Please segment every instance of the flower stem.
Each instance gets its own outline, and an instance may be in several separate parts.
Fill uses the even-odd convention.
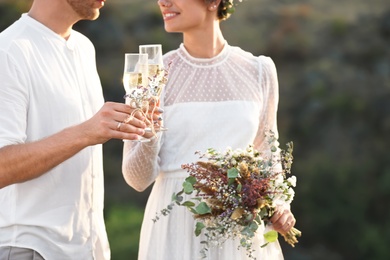
[[[295,247],[295,244],[298,243],[297,237],[300,237],[301,235],[301,231],[293,227],[285,234],[282,234],[282,235],[287,243],[291,245],[293,247]]]

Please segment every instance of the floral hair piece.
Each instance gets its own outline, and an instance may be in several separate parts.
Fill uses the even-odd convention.
[[[234,4],[234,0],[221,0],[221,1],[218,8],[218,18],[221,20],[225,20],[229,18],[231,14],[233,14],[235,10],[235,5],[237,5],[238,4]],[[208,3],[211,3],[217,1],[215,0],[204,0]],[[235,0],[241,2],[243,1],[241,0]]]
[[[226,10],[227,13],[231,15],[233,12],[234,14],[235,9],[234,0],[223,0],[221,1],[223,5]],[[240,2],[242,2],[242,0],[237,0]]]

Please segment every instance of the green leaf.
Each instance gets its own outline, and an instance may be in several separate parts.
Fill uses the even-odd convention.
[[[264,234],[264,237],[267,242],[272,243],[270,242],[274,242],[278,239],[278,235],[277,231],[273,230],[270,231]]]
[[[234,13],[235,9],[234,7],[230,7],[232,8],[228,8],[227,7],[226,12],[230,14]]]
[[[184,199],[182,198],[184,197],[180,196],[183,192],[181,190],[180,192],[176,194],[177,193],[173,193],[171,199],[173,202],[179,203]]]
[[[196,224],[195,235],[198,236],[200,235],[203,228],[205,228],[205,225],[201,222],[197,222]]]
[[[256,222],[255,221],[251,222],[251,224],[249,226],[250,230],[254,232],[258,229],[258,226]]]
[[[245,247],[247,244],[247,240],[245,238],[241,238],[240,242],[241,246]]]
[[[192,184],[190,182],[186,181],[183,183],[183,189],[186,194],[190,194],[192,193],[194,189]]]
[[[205,202],[200,202],[202,203],[199,203],[197,207],[195,209],[198,214],[202,215],[206,214],[211,213],[211,209],[210,208]]]
[[[227,173],[227,177],[230,178],[237,178],[239,174],[239,172],[236,168],[232,168],[228,170]]]
[[[192,207],[188,207],[189,211],[193,214],[198,214],[196,210]]]
[[[197,181],[197,180],[194,176],[190,176],[186,178],[185,181],[191,183],[192,185],[196,183]]]
[[[175,193],[173,193],[171,199],[172,201],[176,201],[177,199],[177,194]]]
[[[190,201],[186,201],[180,205],[188,207],[194,207],[195,205],[196,204]]]
[[[242,184],[240,182],[237,186],[237,191],[240,192],[241,192],[242,188]]]
[[[249,237],[250,238],[254,236],[254,232],[247,226],[245,228],[241,230],[241,234],[246,237]]]

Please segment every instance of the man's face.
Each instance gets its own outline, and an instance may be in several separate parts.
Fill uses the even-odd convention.
[[[95,20],[99,15],[100,14],[99,9],[104,6],[104,4],[105,0],[66,0],[71,7],[80,17],[80,19],[85,20]]]

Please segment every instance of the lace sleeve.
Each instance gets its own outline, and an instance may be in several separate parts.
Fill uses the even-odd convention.
[[[255,147],[260,151],[269,150],[269,148],[265,138],[265,133],[267,130],[271,130],[275,133],[275,137],[278,138],[277,118],[277,114],[279,99],[279,88],[277,75],[277,71],[274,63],[270,57],[260,56],[259,59],[260,68],[261,90],[263,94],[262,113],[260,113],[259,127],[254,143]],[[282,202],[277,205],[283,209],[290,209],[290,203]],[[279,163],[275,166],[276,171],[283,169],[281,163]],[[279,147],[279,143],[277,141],[278,150],[280,151]],[[281,155],[277,152],[277,156]],[[275,158],[276,160],[281,159],[279,158]]]
[[[159,159],[158,155],[160,138],[156,137],[150,143],[145,143],[129,142],[131,141],[124,142],[123,154],[122,171],[125,180],[131,187],[140,192],[145,190],[148,186],[152,184],[156,178],[159,172]]]
[[[263,99],[261,111],[260,115],[259,126],[256,137],[254,143],[256,149],[261,150],[266,149],[266,145],[264,133],[268,130],[272,130],[278,139],[277,117],[277,113],[279,98],[279,90],[277,74],[276,68],[274,63],[270,57],[260,56],[259,59],[260,81],[260,90],[262,93]]]

